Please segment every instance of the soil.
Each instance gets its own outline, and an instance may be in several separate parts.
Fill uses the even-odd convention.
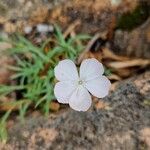
[[[114,17],[117,19],[120,16],[124,13],[125,13],[129,12],[133,10],[138,6],[139,2],[138,0],[129,1],[129,0],[122,1],[119,3],[116,2],[116,5],[112,4],[110,0],[100,0],[102,1],[96,0],[93,1],[89,0],[81,0],[83,1],[75,0],[60,0],[56,1],[40,0],[37,1],[33,0],[25,1],[27,0],[13,0],[12,2],[8,1],[3,1],[3,0],[0,2],[1,12],[2,10],[0,17],[1,15],[0,22],[1,26],[3,26],[4,30],[9,33],[13,33],[17,31],[24,30],[21,28],[27,25],[31,25],[33,26],[39,23],[59,24],[60,25],[62,29],[67,29],[69,24],[73,24],[77,21],[79,21],[79,23],[76,29],[79,32],[85,33],[94,34],[98,32],[108,32],[108,29],[113,25]],[[19,11],[20,13],[17,12]]]
[[[66,30],[71,24],[75,25],[75,31],[79,33],[89,34],[93,35],[99,33],[106,36],[101,37],[109,47],[110,49],[114,51],[118,54],[125,55],[132,57],[150,58],[150,53],[149,49],[150,45],[149,34],[149,28],[150,4],[148,0],[135,0],[131,1],[127,0],[121,1],[116,1],[112,4],[110,0],[97,0],[93,1],[89,0],[81,0],[83,1],[75,0],[58,0],[58,1],[40,0],[37,1],[33,0],[25,1],[27,0],[18,0],[8,1],[2,0],[0,3],[0,12],[0,31],[1,29],[0,36],[4,32],[10,34],[17,32],[22,32],[23,34],[26,26],[30,26],[34,28],[37,24],[42,23],[51,24],[56,24],[60,25],[63,30]],[[128,22],[128,24],[125,23]]]
[[[109,105],[109,109],[98,109],[94,107],[87,112],[77,112],[69,109],[69,110],[56,117],[50,117],[47,119],[43,117],[35,118],[28,118],[24,124],[18,123],[11,129],[9,131],[9,139],[8,144],[3,147],[3,150],[14,150],[12,149],[19,150],[33,149],[40,150],[44,149],[67,150],[100,150],[117,150],[115,149],[124,150],[146,150],[150,149],[150,111],[149,113],[150,106],[145,101],[149,101],[150,95],[150,81],[149,77],[150,75],[150,70],[140,76],[132,78],[120,84],[116,91],[111,94],[105,98],[100,100]]]

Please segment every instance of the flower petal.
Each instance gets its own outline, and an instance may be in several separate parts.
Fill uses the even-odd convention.
[[[107,77],[103,76],[96,78],[92,80],[90,80],[87,82],[86,82],[84,86],[88,89],[91,94],[99,98],[102,98],[106,96],[107,95],[108,95],[111,84],[109,80],[108,81]]]
[[[54,88],[54,92],[56,99],[57,97],[58,102],[63,103],[69,103],[69,99],[71,96],[73,92],[74,90],[75,92],[76,86],[73,82],[69,81],[62,81],[57,83],[56,84]]]
[[[91,105],[92,102],[91,97],[89,93],[86,88],[85,88],[81,86],[82,87],[78,87],[73,93],[69,101],[69,104],[71,108],[77,111],[87,111]]]
[[[56,66],[54,70],[56,78],[60,81],[71,80],[78,80],[78,74],[77,69],[73,61],[69,60],[70,59],[67,59],[60,61],[57,66]]]
[[[94,58],[90,59],[85,59],[82,63],[80,69],[80,78],[84,80],[88,80],[93,79],[103,74],[104,73],[104,69],[102,64],[97,60]]]

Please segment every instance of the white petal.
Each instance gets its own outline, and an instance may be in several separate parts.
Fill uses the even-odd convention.
[[[58,102],[63,103],[69,103],[69,99],[71,96],[73,92],[74,90],[75,92],[76,86],[73,82],[69,81],[62,81],[57,83],[56,84],[54,88],[54,92],[55,96],[58,101]]]
[[[102,64],[97,60],[94,58],[90,59],[85,59],[82,63],[80,69],[80,78],[84,80],[88,80],[93,79],[103,74],[104,73],[104,69]]]
[[[86,88],[82,87],[77,87],[79,88],[75,90],[72,95],[69,101],[69,104],[71,108],[77,111],[87,111],[91,105],[92,102],[91,97],[89,93]]]
[[[103,76],[96,78],[92,80],[89,80],[89,81],[85,83],[85,87],[88,89],[91,94],[99,98],[102,98],[106,96],[107,95],[108,95],[111,84],[109,80],[108,81],[107,77]]]
[[[78,80],[78,74],[77,69],[73,61],[69,60],[70,59],[67,59],[60,61],[57,66],[56,66],[54,70],[56,78],[60,81],[71,80]]]

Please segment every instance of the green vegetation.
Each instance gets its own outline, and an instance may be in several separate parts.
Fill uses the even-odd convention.
[[[55,85],[54,68],[56,66],[60,59],[68,58],[72,60],[75,60],[84,48],[84,41],[90,38],[89,36],[85,35],[78,35],[74,37],[69,37],[68,39],[64,39],[63,35],[59,27],[55,26],[55,35],[53,36],[40,46],[35,46],[28,40],[22,36],[18,35],[12,38],[9,42],[11,42],[14,48],[9,49],[10,55],[12,55],[16,61],[16,66],[9,66],[7,67],[15,72],[11,78],[17,82],[17,85],[13,86],[14,85],[0,85],[0,96],[5,96],[13,92],[19,93],[20,97],[14,102],[8,102],[4,104],[12,107],[1,119],[0,124],[0,137],[3,142],[7,141],[7,132],[5,127],[6,123],[5,122],[9,116],[13,108],[18,108],[20,119],[24,120],[23,119],[29,107],[32,105],[33,108],[42,110],[48,116],[51,101],[55,99],[53,91],[54,85]]]

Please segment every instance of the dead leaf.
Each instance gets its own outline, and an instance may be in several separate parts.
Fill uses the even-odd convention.
[[[37,8],[32,14],[30,18],[29,24],[34,25],[38,23],[44,22],[45,20],[48,16],[49,10],[48,12],[48,7],[44,6],[41,6],[37,7]]]
[[[122,78],[126,78],[130,76],[130,75],[135,71],[130,68],[124,68],[122,69],[116,69],[114,72],[119,76]]]
[[[99,109],[106,109],[106,110],[110,109],[109,104],[105,102],[101,101],[98,101],[95,105],[96,108]]]
[[[121,56],[115,54],[110,50],[108,48],[104,48],[102,49],[103,53],[102,51],[103,59],[110,59],[118,61],[130,60],[128,59],[130,58]]]
[[[107,77],[111,80],[121,81],[120,80],[122,79],[117,75],[115,74],[111,74],[111,75]]]
[[[6,17],[0,16],[0,24],[3,24],[7,22],[7,21]]]
[[[14,59],[11,57],[7,55],[7,49],[11,48],[12,46],[11,44],[4,42],[0,42],[0,84],[5,84],[9,82],[10,82],[10,77],[13,73],[13,71],[9,70],[7,67],[7,65],[14,65]]]
[[[150,65],[150,60],[144,59],[134,59],[125,61],[121,62],[123,61],[115,62],[109,62],[107,65],[112,68],[117,69],[123,68],[134,67],[138,67],[143,66],[141,67],[145,66]]]
[[[55,7],[55,9],[53,9],[48,17],[48,20],[50,20],[52,24],[53,22],[55,25],[56,21],[58,23],[59,21],[59,24],[63,24],[63,25],[67,24],[68,20],[68,16],[66,14],[65,16],[64,9],[67,9],[63,7],[62,7],[58,5],[58,6]]]
[[[15,100],[15,99],[11,97],[5,96],[0,96],[0,103],[10,102],[16,101]],[[0,105],[1,105],[2,104],[0,104]]]
[[[111,84],[111,88],[110,91],[115,91],[117,88],[120,82],[118,81],[115,82]]]
[[[15,25],[12,23],[8,22],[4,24],[4,31],[7,33],[14,33],[16,30],[16,25]]]
[[[143,142],[144,140],[144,142],[148,147],[149,150],[150,148],[150,128],[146,127],[148,128],[145,128],[141,130],[140,131],[140,138]]]
[[[12,45],[10,43],[4,42],[0,42],[0,55],[1,53],[1,52],[5,51],[10,48],[12,48]]]
[[[50,105],[50,110],[53,111],[58,111],[60,108],[60,104],[56,102],[51,102]]]
[[[19,106],[15,105],[10,104],[12,103],[6,103],[8,102],[4,103],[6,102],[0,104],[0,111],[9,111],[10,110],[15,111],[19,109]],[[11,101],[12,101],[12,100],[11,99]]]
[[[41,116],[41,112],[39,110],[35,110],[31,113],[29,114],[33,116],[31,117],[37,117]]]
[[[39,130],[38,135],[39,133],[39,135],[45,142],[49,142],[54,141],[58,134],[59,133],[55,130],[57,129],[50,128],[47,128]]]
[[[10,110],[14,111],[19,110],[21,105],[24,103],[29,104],[30,106],[31,102],[32,101],[28,101],[25,99],[20,101],[16,101],[12,99],[11,101],[7,102],[0,103],[0,111],[6,111]]]

